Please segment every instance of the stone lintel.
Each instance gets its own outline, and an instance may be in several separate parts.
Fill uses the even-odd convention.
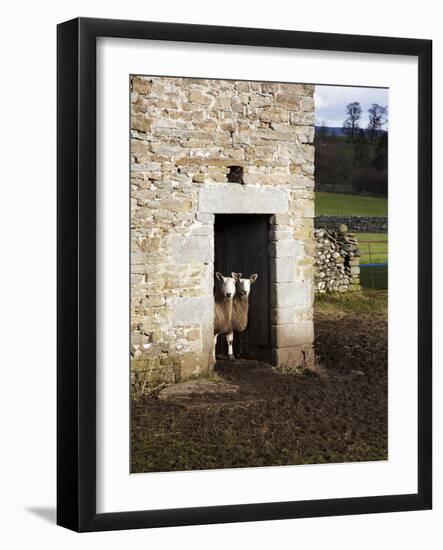
[[[208,184],[202,187],[199,193],[199,211],[206,213],[235,214],[263,214],[284,213],[288,211],[289,199],[289,194],[287,190],[280,188],[274,188],[262,186],[256,186],[244,185],[236,183],[224,184]]]

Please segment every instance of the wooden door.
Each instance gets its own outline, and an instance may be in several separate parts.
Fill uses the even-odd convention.
[[[248,326],[245,331],[234,336],[234,351],[236,356],[265,359],[266,355],[265,349],[269,348],[270,338],[269,285],[268,251],[268,231],[269,215],[215,215],[215,270],[226,276],[231,276],[231,272],[241,272],[243,278],[250,277],[253,273],[258,273],[258,279],[251,287],[251,291],[249,299],[249,311]],[[218,344],[217,353],[226,353],[226,343]]]

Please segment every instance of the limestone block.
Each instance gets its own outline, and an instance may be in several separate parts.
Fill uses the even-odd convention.
[[[290,215],[286,213],[282,213],[284,214],[274,214],[270,219],[270,223],[273,225],[289,225],[291,221],[290,219]]]
[[[301,143],[313,143],[315,135],[315,130],[314,126],[300,126],[296,127],[296,133]]]
[[[270,317],[272,325],[289,324],[293,323],[295,319],[295,315],[296,309],[291,307],[285,308],[273,308],[272,307]]]
[[[213,229],[212,225],[201,225],[203,226],[194,229],[193,231],[193,235],[196,236],[202,236],[211,237],[213,233]]]
[[[282,369],[284,373],[286,369],[291,373],[291,369],[299,367],[313,367],[315,357],[312,345],[308,344],[304,345],[302,345],[283,348],[272,348],[271,359],[272,364]]]
[[[293,238],[293,234],[294,233],[289,230],[279,230],[273,229],[268,232],[268,237],[269,241],[288,240],[292,239]]]
[[[315,108],[314,98],[306,96],[301,98],[301,107],[302,111],[306,111],[313,112]]]
[[[292,111],[290,114],[290,121],[292,125],[300,126],[307,126],[314,125],[315,119],[315,112]]]
[[[244,174],[243,178],[244,184],[251,185],[266,185],[266,183],[269,179],[267,174],[256,172],[258,173],[250,173]]]
[[[193,233],[189,235],[171,235],[171,244],[172,258],[175,263],[181,264],[193,262],[199,262],[206,263],[213,262],[214,256],[214,244],[212,236],[206,236]]]
[[[186,352],[177,357],[177,360],[180,366],[180,380],[186,380],[190,378],[197,378],[200,376],[208,376],[211,372],[212,369],[209,363],[209,354],[200,354],[193,352]]]
[[[271,328],[271,341],[272,345],[278,348],[296,346],[302,344],[312,344],[314,340],[314,330],[312,321],[298,321],[290,324],[285,324],[273,325]]]
[[[152,119],[147,117],[143,114],[142,113],[138,113],[131,116],[131,125],[132,129],[142,132],[148,132],[151,130],[152,124]]]
[[[262,122],[272,123],[277,122],[277,123],[281,122],[283,123],[288,121],[288,111],[285,109],[278,109],[271,107],[269,108],[261,109],[258,116]]]
[[[282,282],[280,283],[271,283],[271,307],[306,307],[311,305],[311,284],[304,282]]]
[[[187,330],[185,330],[185,335],[187,340],[190,341],[195,341],[200,339],[201,337],[201,333],[200,326],[197,325],[192,327]]]
[[[284,108],[290,110],[296,110],[300,108],[300,98],[298,95],[286,94],[277,94],[275,97],[276,103],[279,107]],[[302,109],[305,110],[310,110],[308,109]],[[306,98],[301,98],[304,99]]]
[[[283,213],[288,211],[289,195],[287,190],[276,187],[276,188],[253,186],[248,186],[235,183],[229,184],[209,184],[205,185],[200,189],[199,196],[199,211],[207,213],[217,213],[234,214],[238,213],[249,214]]]
[[[206,174],[200,173],[194,174],[192,181],[196,183],[203,183],[205,182],[207,177]]]
[[[172,312],[172,324],[175,326],[186,326],[200,324],[204,324],[213,325],[214,305],[213,295],[208,296],[186,297],[178,297],[171,300]]]
[[[201,325],[202,341],[202,351],[211,355],[212,358],[214,342],[214,338],[213,317],[211,321],[212,322]]]
[[[148,94],[151,90],[152,85],[150,80],[146,80],[144,77],[134,76],[132,78],[132,90],[140,94]]]
[[[274,261],[270,261],[270,277],[272,282],[293,282],[295,273],[295,264],[294,259],[290,258],[275,258]]]
[[[188,95],[188,99],[190,103],[205,105],[207,105],[211,102],[211,98],[197,90],[191,90]]]
[[[271,258],[295,258],[301,256],[302,250],[302,242],[292,239],[284,240],[272,241],[268,243],[268,253]]]
[[[214,214],[211,214],[202,212],[198,212],[196,215],[196,219],[202,223],[207,224],[214,224],[215,218]]]
[[[281,123],[273,122],[271,125],[272,129],[276,131],[276,132],[285,133],[289,133],[293,134],[297,132],[296,131],[295,128],[287,123]]]
[[[315,205],[314,200],[310,199],[299,199],[295,201],[297,210],[299,211],[301,217],[306,218],[312,218],[316,215],[314,209]]]

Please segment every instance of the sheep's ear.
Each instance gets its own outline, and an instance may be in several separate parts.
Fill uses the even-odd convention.
[[[222,274],[218,272],[215,273],[217,279],[220,281],[223,281],[224,278]]]
[[[252,283],[253,283],[257,280],[258,276],[258,274],[253,274],[252,276],[251,274],[250,281]]]
[[[232,272],[231,275],[235,280],[237,280],[241,279],[242,273],[238,273]]]

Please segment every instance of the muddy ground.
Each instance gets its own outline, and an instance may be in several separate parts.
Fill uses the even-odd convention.
[[[325,299],[316,306],[315,323],[315,345],[317,364],[314,370],[305,369],[294,374],[282,374],[266,364],[255,361],[217,361],[217,380],[233,385],[234,392],[199,393],[181,401],[176,399],[165,400],[151,397],[140,398],[132,403],[132,472],[165,471],[358,461],[387,460],[387,327],[385,298],[372,300],[371,296],[364,296],[364,305]]]

